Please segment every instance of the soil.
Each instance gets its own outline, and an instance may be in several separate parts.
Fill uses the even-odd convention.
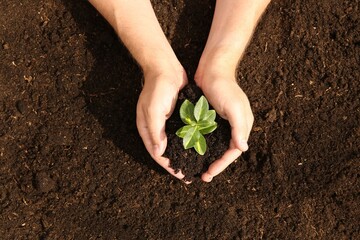
[[[135,121],[135,108],[141,88],[141,71],[104,19],[86,1],[52,0],[24,1],[0,1],[0,233],[1,239],[347,239],[360,239],[360,184],[359,179],[360,161],[360,102],[359,65],[360,48],[359,0],[295,1],[273,0],[259,24],[238,69],[238,81],[250,99],[256,119],[249,142],[251,148],[209,184],[198,181],[186,185],[170,176],[149,157],[137,132]],[[194,73],[210,27],[215,1],[169,0],[152,0],[154,8],[166,35],[191,78]]]
[[[179,94],[178,101],[173,114],[169,119],[167,123],[167,127],[166,131],[168,139],[168,145],[166,150],[164,156],[171,159],[170,165],[177,173],[180,169],[185,176],[183,180],[187,182],[192,182],[200,179],[202,173],[206,171],[211,163],[220,158],[228,148],[231,136],[230,126],[227,121],[217,116],[216,121],[218,125],[217,129],[213,132],[204,136],[207,144],[207,149],[204,155],[199,155],[193,148],[185,150],[183,147],[182,139],[176,135],[176,131],[184,125],[179,116],[180,107],[186,98],[194,104],[195,104],[202,95],[203,95],[200,89],[192,82],[187,85]],[[211,105],[209,109],[212,109]]]

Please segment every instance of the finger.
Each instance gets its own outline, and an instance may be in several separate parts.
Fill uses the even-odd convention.
[[[155,161],[162,167],[172,175],[179,179],[183,179],[185,177],[183,173],[180,171],[179,170],[176,174],[175,171],[175,170],[170,167],[170,160],[167,158],[163,157],[160,157],[155,159]]]
[[[165,116],[160,114],[154,109],[150,112],[139,107],[137,114],[137,125],[139,133],[144,143],[146,148],[153,158],[161,156],[164,152],[167,144],[166,140],[165,127],[165,120],[166,122]]]
[[[170,160],[167,158],[163,157],[160,157],[155,159],[155,161],[162,167],[172,175],[177,178],[181,180],[186,184],[190,184],[192,182],[190,181],[184,180],[185,176],[180,169],[176,174],[175,170],[170,167]]]
[[[208,172],[203,173],[201,177],[203,181],[208,182],[212,181],[213,177],[217,176],[219,174],[225,169],[241,155],[242,151],[235,147],[235,146],[232,140],[231,140],[230,147],[224,154],[221,158],[213,162],[209,167],[207,171]]]
[[[160,156],[165,152],[166,146],[165,121],[166,122],[165,116],[161,116],[156,114],[150,114],[147,120],[148,132],[148,133],[152,146],[153,153],[155,157],[159,157]]]
[[[252,124],[252,120],[250,119],[249,121],[247,114],[243,114],[243,112],[241,111],[232,111],[227,114],[227,117],[232,129],[231,130],[232,139],[234,143],[235,147],[244,152],[248,150],[248,146],[247,142]],[[234,109],[238,109],[238,107],[236,108],[231,108]],[[250,113],[250,116],[252,116],[252,113]]]
[[[162,167],[172,175],[177,178],[181,180],[183,180],[185,176],[184,175],[180,169],[176,174],[175,170],[170,167],[170,160],[161,156],[164,152],[167,144],[167,141],[166,136],[162,144],[160,145],[162,145],[159,156],[155,156],[152,152],[153,148],[153,145],[147,124],[145,121],[142,121],[142,116],[142,112],[138,114],[137,123],[139,133],[142,139],[147,150],[155,161]],[[189,181],[184,181],[184,183],[188,184],[192,183]]]
[[[146,125],[142,126],[141,122],[139,125],[138,123],[138,130],[141,137],[144,143],[145,147],[152,157],[153,158],[160,157],[165,151],[167,143],[167,139],[165,138],[161,141],[157,143],[153,141],[153,140],[150,135],[149,130],[149,129]]]
[[[159,141],[153,140],[154,137],[150,135],[150,131],[146,120],[142,111],[138,111],[137,118],[136,123],[137,121],[137,127],[140,135],[147,150],[153,158],[155,158],[161,156],[165,150],[166,146],[166,138],[165,136],[164,141]]]

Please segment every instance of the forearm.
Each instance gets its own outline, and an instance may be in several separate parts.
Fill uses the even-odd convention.
[[[217,0],[212,24],[207,42],[201,58],[197,74],[201,75],[202,70],[201,68],[215,65],[224,69],[230,72],[235,72],[239,60],[244,52],[259,19],[266,8],[270,0]]]
[[[90,0],[90,2],[107,20],[113,27],[124,44],[141,67],[145,73],[151,71],[162,68],[166,64],[176,62],[176,57],[159,24],[149,0]]]

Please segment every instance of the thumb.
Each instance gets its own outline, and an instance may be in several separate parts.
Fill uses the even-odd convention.
[[[151,150],[152,154],[156,157],[158,157],[162,156],[165,151],[166,147],[165,120],[166,122],[165,116],[161,116],[155,113],[151,113],[147,120],[147,124],[148,128],[147,127],[149,137],[151,144]]]
[[[157,158],[161,156],[165,152],[167,141],[165,131],[165,120],[166,122],[165,116],[162,116],[154,112],[148,115],[145,113],[148,111],[144,111],[140,108],[137,114],[137,125],[139,133],[142,139],[147,150],[153,158]]]
[[[231,134],[233,143],[237,149],[238,149],[243,152],[248,150],[248,144],[247,142],[250,131],[246,119],[246,117],[241,115],[239,111],[232,111],[231,113],[227,115],[229,123],[230,123],[231,127]]]

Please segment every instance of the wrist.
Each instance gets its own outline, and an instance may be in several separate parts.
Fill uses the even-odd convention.
[[[221,80],[226,81],[235,81],[235,74],[236,70],[241,54],[234,54],[234,52],[240,52],[240,50],[236,50],[232,48],[223,47],[208,53],[204,52],[200,60],[194,79],[197,85],[201,88],[205,85],[212,81],[216,79],[217,81]]]
[[[177,91],[184,87],[187,82],[187,78],[186,73],[184,69],[178,60],[164,61],[164,59],[153,59],[152,62],[141,68],[143,71],[145,84],[156,84],[162,82],[166,82],[171,84],[176,87]]]

